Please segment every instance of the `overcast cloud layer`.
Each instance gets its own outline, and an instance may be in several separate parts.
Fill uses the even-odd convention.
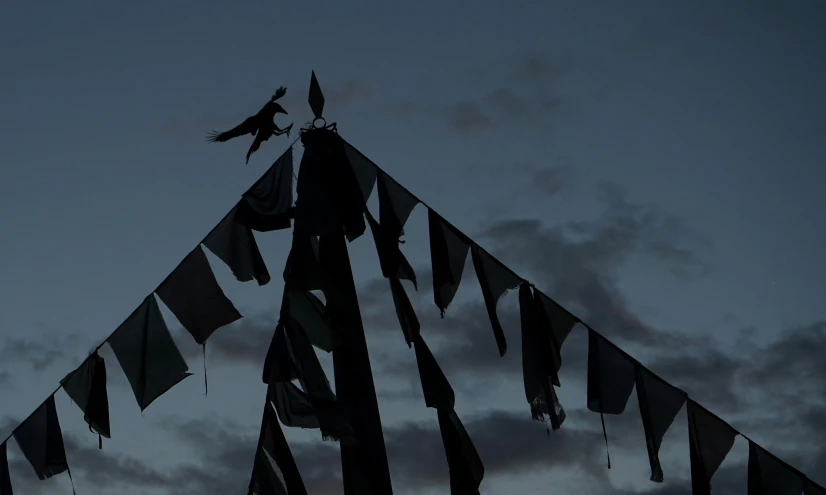
[[[241,162],[249,142],[206,145],[204,133],[233,126],[258,108],[277,86],[288,85],[284,104],[296,129],[311,117],[306,98],[310,69],[316,70],[327,100],[326,112],[345,138],[478,243],[658,374],[820,483],[826,484],[826,401],[826,315],[823,311],[826,239],[822,227],[825,144],[826,10],[819,2],[759,2],[727,7],[708,1],[682,7],[648,0],[637,4],[535,2],[458,4],[357,2],[271,3],[237,6],[211,1],[131,5],[0,2],[0,54],[9,77],[0,78],[0,228],[0,434],[9,432],[140,303],[285,148],[287,138],[270,139],[245,168]],[[457,393],[456,408],[487,466],[483,493],[690,493],[685,410],[666,434],[660,456],[666,483],[652,484],[636,397],[623,415],[605,418],[613,469],[608,470],[599,416],[585,410],[587,337],[578,326],[564,346],[560,398],[569,416],[561,430],[547,435],[544,423],[532,421],[522,384],[516,292],[506,295],[498,308],[510,350],[500,359],[471,264],[443,320],[433,302],[425,208],[419,205],[408,223],[403,250],[417,271],[419,291],[407,286],[426,339]],[[62,391],[55,397],[78,494],[245,494],[263,405],[261,365],[275,325],[290,233],[276,232],[256,236],[274,281],[266,287],[237,283],[221,261],[209,254],[218,280],[245,318],[217,332],[207,345],[208,397],[204,395],[202,351],[163,306],[162,310],[193,374],[142,413],[110,349],[102,348],[108,369],[113,438],[100,451],[79,410]],[[394,489],[399,494],[448,494],[447,469],[434,409],[425,408],[413,352],[406,347],[369,233],[349,246],[380,404]],[[314,432],[285,428],[310,494],[341,494],[339,450]],[[67,476],[40,481],[10,440],[10,468],[17,493],[71,493]],[[745,492],[747,443],[741,437],[713,481],[715,493]],[[329,355],[320,356],[331,374]]]

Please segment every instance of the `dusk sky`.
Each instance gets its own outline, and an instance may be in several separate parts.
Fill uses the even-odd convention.
[[[297,136],[272,138],[244,165],[251,137],[208,145],[206,132],[231,128],[259,109],[279,85],[289,88],[278,123],[298,128],[312,117],[306,96],[313,69],[328,100],[325,114],[344,138],[466,234],[650,368],[735,427],[821,484],[826,484],[826,256],[826,193],[826,4],[817,0],[726,2],[635,1],[381,2],[376,0],[292,2],[145,1],[28,2],[0,0],[0,333],[0,441],[53,391],[59,382],[123,321],[224,215]],[[426,338],[455,390],[457,410],[487,467],[481,493],[689,494],[686,410],[680,412],[661,446],[664,484],[652,483],[636,395],[623,415],[606,417],[613,469],[607,470],[599,417],[585,408],[587,337],[579,326],[565,344],[559,396],[569,416],[561,430],[546,436],[544,424],[532,421],[522,385],[516,292],[506,295],[498,310],[511,346],[500,359],[469,258],[457,297],[442,320],[433,301],[425,206],[417,206],[408,223],[403,251],[423,280],[412,297]],[[287,230],[255,234],[274,280],[264,287],[236,281],[224,263],[209,254],[216,277],[245,319],[217,332],[207,345],[209,396],[204,396],[202,351],[164,306],[162,310],[193,374],[142,413],[110,348],[101,352],[107,363],[112,432],[102,451],[64,391],[55,395],[77,494],[246,494],[264,398],[261,369],[278,313],[291,234]],[[434,409],[425,408],[413,352],[405,345],[369,232],[349,245],[378,395],[395,494],[448,494],[448,473]],[[339,448],[314,431],[284,428],[310,494],[341,494]],[[15,493],[72,493],[67,475],[39,482],[14,441],[8,444]],[[747,442],[741,436],[713,480],[716,494],[745,493]],[[332,378],[330,356],[318,351]]]

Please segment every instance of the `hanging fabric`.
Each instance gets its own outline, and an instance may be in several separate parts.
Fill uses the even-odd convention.
[[[482,290],[483,296],[500,355],[504,356],[507,349],[507,344],[504,332],[499,321],[496,309],[499,299],[508,291],[518,287],[523,280],[500,262],[474,243],[471,249],[471,253],[476,273]]]
[[[412,211],[420,201],[394,180],[383,171],[379,171],[377,179],[377,184],[379,203],[379,221],[386,232],[388,236],[398,239],[404,234],[404,227]]]
[[[376,247],[383,276],[387,278],[394,278],[412,281],[414,287],[417,287],[417,282],[414,270],[401,251],[399,246],[398,237],[392,235],[379,224],[368,210],[365,210],[365,215],[371,228]]]
[[[399,279],[390,277],[389,281],[395,309],[406,341],[409,348],[420,333],[420,323],[404,288]]]
[[[312,345],[329,353],[336,346],[341,344],[341,337],[335,333],[326,315],[326,308],[319,298],[310,292],[306,291],[295,291],[287,290],[289,309],[288,314],[303,330]]]
[[[13,491],[8,464],[7,449],[7,442],[3,442],[0,446],[0,495],[13,495]]]
[[[265,406],[259,438],[259,444],[256,454],[256,459],[250,484],[250,492],[259,495],[268,495],[276,492],[281,481],[275,475],[272,464],[267,457],[271,457],[280,471],[286,495],[307,495],[307,491],[286,439],[280,427],[276,413],[269,401]],[[276,478],[279,483],[272,482],[270,477]],[[254,490],[262,485],[263,490]],[[267,485],[271,487],[269,492],[266,491]]]
[[[538,290],[534,290],[535,298],[538,302],[540,331],[543,336],[543,349],[547,349],[545,341],[550,343],[550,354],[544,354],[543,359],[553,367],[550,375],[554,385],[560,386],[558,375],[561,365],[561,348],[570,333],[579,320],[550,298]]]
[[[244,282],[256,280],[259,286],[267,285],[271,278],[258,246],[252,230],[237,221],[240,206],[236,205],[225,217],[207,236],[203,241],[204,245],[228,266],[238,281]]]
[[[823,487],[808,479],[807,478],[803,493],[805,495],[826,495],[826,489]]]
[[[804,491],[805,477],[798,471],[751,441],[749,441],[748,480],[747,495],[799,495]]]
[[[92,432],[107,438],[111,438],[110,431],[109,412],[105,362],[96,351],[91,355],[75,370],[67,375],[61,382],[62,387],[72,400],[84,413],[84,419]]]
[[[428,209],[428,218],[434,294],[434,300],[442,315],[454,298],[462,278],[464,267],[471,244],[470,240],[463,234],[433,211]]]
[[[320,261],[325,274],[329,277],[331,290],[325,292],[327,313],[335,331],[342,336],[342,344],[332,350],[337,400],[351,408],[354,442],[350,445],[341,443],[342,473],[345,495],[353,495],[367,493],[374,495],[392,495],[392,488],[380,416],[365,335],[345,239],[340,234],[320,237]]]
[[[350,144],[346,140],[342,139],[345,154],[361,191],[364,203],[368,201],[376,182],[378,171],[377,165]]]
[[[163,319],[154,295],[150,294],[144,301],[118,328],[108,340],[113,351],[128,380],[142,411],[146,409],[154,400],[178,383],[190,375],[187,364],[175,343]]]
[[[226,296],[216,280],[205,254],[199,245],[188,255],[156,290],[158,295],[198,344],[203,345],[215,330],[241,319],[242,316]]]
[[[325,129],[313,129],[302,133],[301,140],[305,147],[298,176],[295,216],[295,229],[308,235],[321,235],[339,233],[344,233],[351,241],[363,234],[366,227],[362,213],[365,208],[364,194],[361,188],[361,184],[347,157],[344,140],[331,130]],[[375,169],[371,174],[375,180]]]
[[[291,248],[288,257],[283,276],[286,285],[292,290],[301,291],[324,290],[326,285],[324,275],[319,264],[319,245],[317,237],[294,230]]]
[[[636,381],[634,361],[626,354],[592,329],[588,328],[589,341],[587,387],[587,406],[589,410],[600,413],[605,443],[607,452],[608,444],[607,431],[605,427],[604,414],[619,415],[624,411]],[[612,467],[608,453],[608,468]]]
[[[553,379],[556,375],[556,369],[551,354],[552,341],[551,332],[544,317],[537,295],[526,281],[519,286],[519,296],[521,327],[522,357],[523,378],[526,398],[530,406],[532,419],[543,421],[550,421],[551,427],[555,430],[559,429],[565,418],[565,413],[555,393]]]
[[[288,381],[299,379],[300,371],[288,347],[283,323],[279,321],[274,332],[264,363],[262,377],[263,383],[270,384],[275,382]]]
[[[447,411],[439,409],[437,414],[449,468],[451,495],[468,494],[478,495],[478,489],[484,477],[484,465],[463,425],[454,411]]]
[[[711,479],[731,449],[737,433],[732,427],[689,398],[687,402],[687,413],[689,432],[689,438],[690,460],[693,495],[711,495]]]
[[[417,365],[420,377],[426,406],[432,408],[448,410],[453,410],[455,402],[455,394],[446,377],[429,349],[420,335],[415,338],[415,350]]]
[[[636,388],[646,440],[646,444],[652,473],[650,481],[663,482],[663,474],[658,455],[662,439],[685,402],[687,395],[682,391],[671,385],[638,364],[636,370]]]
[[[21,450],[40,480],[44,480],[67,471],[68,467],[61,430],[53,396],[51,396],[40,406],[22,423],[18,427],[13,434]]]
[[[290,208],[293,202],[293,150],[290,146],[273,164],[268,170],[248,191],[243,194],[242,200],[238,203],[235,220],[238,224],[257,231],[264,232],[291,228]]]

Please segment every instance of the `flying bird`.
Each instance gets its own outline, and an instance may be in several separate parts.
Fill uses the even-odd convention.
[[[285,134],[289,135],[292,124],[281,130],[274,122],[274,117],[278,113],[288,114],[284,108],[276,101],[286,94],[286,87],[281,86],[272,97],[257,114],[246,119],[239,125],[230,130],[223,132],[213,131],[207,135],[207,142],[225,142],[231,139],[248,134],[256,136],[246,156],[246,162],[248,163],[251,154],[258,150],[261,144],[272,136],[276,136]]]

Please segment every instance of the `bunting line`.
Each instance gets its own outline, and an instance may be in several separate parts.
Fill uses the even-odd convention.
[[[187,256],[200,247],[208,237],[215,232],[215,231],[232,212],[232,207],[229,212],[205,235],[187,255]],[[14,434],[38,409],[34,410],[9,433],[5,439],[0,444],[1,445],[6,444],[14,435]],[[186,258],[185,256],[152,292],[149,293],[149,297],[156,293],[157,291],[184,262]],[[121,327],[119,326],[102,341],[89,354],[90,356],[100,351],[103,347],[117,331]],[[58,393],[63,388],[63,384],[59,384],[52,393],[48,395],[44,402]],[[294,148],[295,144],[300,140],[299,134],[290,144],[286,149]],[[77,371],[77,367],[67,375],[66,380]],[[268,168],[258,180],[262,178],[269,172]],[[134,313],[134,311],[124,321],[124,323],[129,320]]]
[[[826,494],[825,489],[813,481],[800,471],[770,452],[747,436],[695,401],[685,392],[671,384],[649,369],[632,356],[598,332],[580,318],[540,290],[536,286],[519,275],[513,270],[496,258],[471,238],[462,232],[442,216],[432,207],[413,193],[354,146],[346,141],[344,141],[377,169],[377,175],[384,174],[405,192],[415,199],[431,212],[438,216],[441,220],[457,232],[472,245],[495,260],[514,277],[529,284],[535,291],[552,301],[570,317],[577,321],[588,331],[593,332],[609,344],[625,358],[636,368],[646,371],[671,387],[681,392],[690,402],[699,407],[706,413],[716,420],[730,428],[746,440],[753,445],[764,451],[793,472],[799,474],[809,483]]]

